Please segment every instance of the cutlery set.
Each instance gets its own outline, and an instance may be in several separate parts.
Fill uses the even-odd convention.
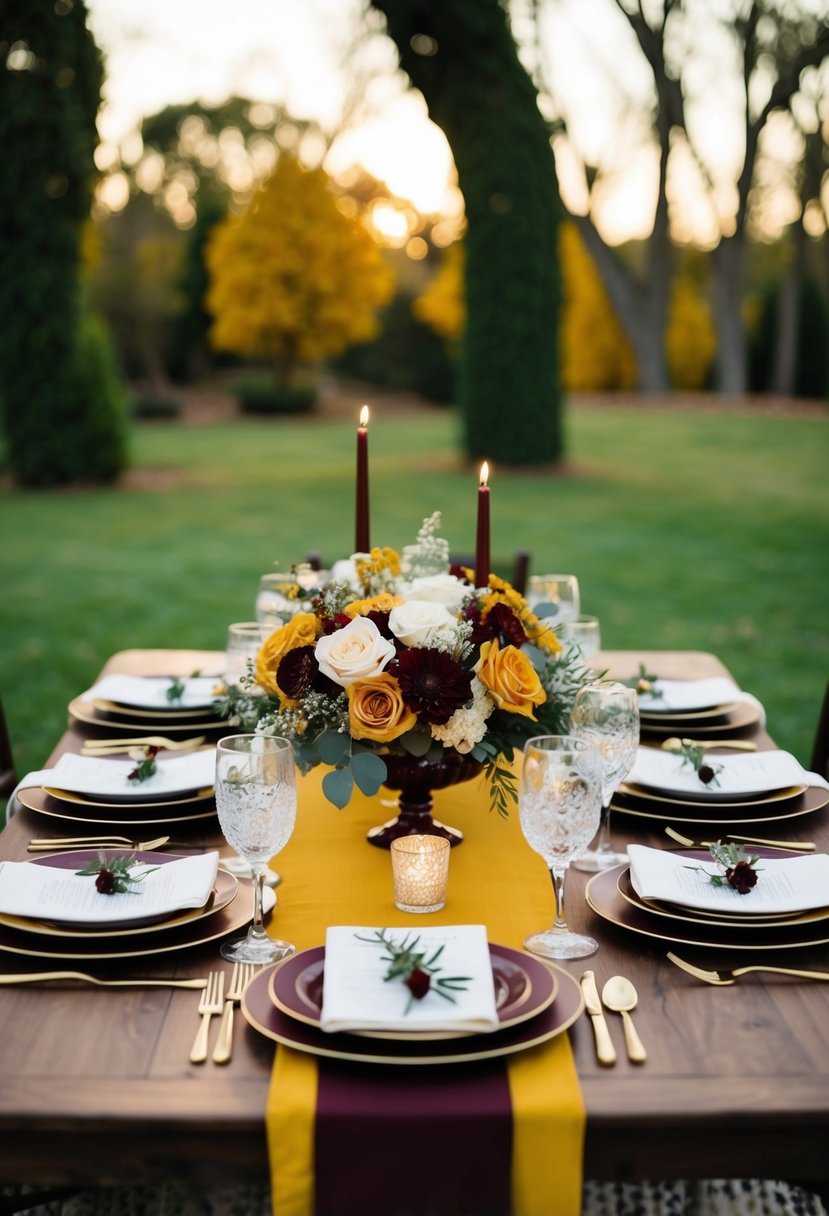
[[[812,852],[816,850],[815,842],[799,841],[787,841],[724,833],[722,839],[729,840],[741,843],[752,844],[795,852]],[[709,848],[714,841],[695,841],[683,835],[671,827],[666,825],[665,833],[684,848]]]
[[[206,739],[205,735],[178,740],[159,735],[148,735],[124,738],[99,740],[84,740],[81,751],[81,755],[102,757],[130,752],[134,748],[143,748],[154,746],[169,751],[185,751],[194,750],[204,744]]]
[[[241,1001],[245,989],[255,974],[255,965],[235,962],[225,994],[225,973],[221,971],[210,972],[198,1004],[198,1013],[202,1019],[190,1053],[190,1063],[201,1064],[207,1060],[210,1023],[212,1017],[221,1015],[221,1023],[212,1058],[215,1064],[226,1064],[231,1060],[234,1013],[234,1005]]]
[[[621,1014],[628,1058],[632,1063],[643,1064],[647,1058],[645,1049],[630,1017],[630,1012],[637,1004],[637,993],[632,983],[623,976],[613,976],[604,984],[600,1000],[594,972],[590,969],[582,974],[580,984],[586,1007],[593,1028],[598,1063],[610,1067],[617,1063],[617,1055],[604,1014],[604,1008]]]

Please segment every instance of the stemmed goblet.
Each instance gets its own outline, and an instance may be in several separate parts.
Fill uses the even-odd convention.
[[[595,744],[600,757],[602,776],[602,809],[598,836],[595,845],[573,860],[573,867],[581,871],[594,873],[627,861],[627,855],[613,851],[609,831],[610,802],[618,786],[633,766],[639,741],[639,711],[637,690],[613,681],[595,681],[580,689],[575,699],[571,715],[571,728],[573,733]]]
[[[265,929],[263,919],[263,887],[269,859],[285,846],[295,827],[297,798],[293,749],[288,739],[248,734],[225,737],[218,742],[216,769],[216,802],[221,830],[227,841],[249,865],[254,883],[254,917],[246,937],[233,942],[224,942],[220,949],[222,956],[231,960],[259,964],[269,964],[294,953],[294,945],[270,938]]]
[[[550,869],[556,900],[555,920],[551,929],[534,934],[524,941],[525,949],[545,957],[562,959],[587,957],[599,948],[594,938],[571,931],[566,924],[564,908],[565,876],[570,859],[592,839],[598,826],[601,807],[601,775],[598,754],[591,742],[572,736],[539,736],[526,742],[519,796],[519,812],[522,831],[530,847],[542,856]]]

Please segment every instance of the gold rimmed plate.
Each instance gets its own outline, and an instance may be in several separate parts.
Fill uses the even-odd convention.
[[[95,698],[89,703],[99,712],[108,715],[136,718],[142,720],[158,720],[163,721],[190,720],[198,718],[211,718],[218,721],[216,711],[212,706],[181,709],[158,707],[140,707],[103,699]]]
[[[128,815],[131,810],[143,810],[148,809],[156,811],[162,808],[177,808],[189,806],[214,798],[216,789],[211,785],[198,790],[184,791],[173,796],[162,796],[147,799],[133,798],[109,799],[63,790],[49,786],[43,786],[43,792],[53,800],[82,808],[111,811],[123,809]]]
[[[710,737],[713,746],[717,736],[727,735],[750,727],[760,721],[762,713],[758,707],[748,702],[742,702],[734,704],[723,717],[695,719],[683,714],[640,714],[641,733],[645,736],[651,735],[669,737],[683,734],[686,730],[693,731],[693,737]]]
[[[78,697],[71,701],[68,706],[68,712],[75,721],[96,728],[109,734],[122,734],[127,731],[134,733],[139,726],[148,733],[161,733],[170,736],[223,731],[227,732],[229,728],[226,720],[215,716],[209,717],[192,717],[188,715],[188,720],[171,719],[162,712],[149,714],[142,723],[119,712],[106,713],[95,708],[95,703]]]
[[[708,793],[702,794],[698,797],[667,789],[627,782],[623,782],[619,788],[619,792],[629,798],[647,801],[656,801],[674,806],[698,808],[704,806],[709,806],[715,810],[727,808],[742,810],[747,807],[760,806],[792,800],[804,794],[809,787],[806,783],[767,791],[748,793],[743,795]]]
[[[554,1001],[537,1015],[503,1030],[446,1041],[377,1039],[342,1033],[325,1033],[314,1026],[290,1016],[274,1004],[271,998],[272,968],[259,973],[246,988],[242,1001],[242,1012],[249,1024],[265,1037],[310,1055],[379,1065],[418,1066],[429,1064],[452,1065],[515,1054],[547,1041],[562,1033],[578,1019],[584,1007],[579,983],[567,972],[551,964],[538,964],[551,967],[558,980],[558,993]]]
[[[548,1007],[555,999],[559,987],[557,974],[543,963],[522,952],[490,943],[489,947],[500,1031],[533,1017]],[[272,972],[270,996],[275,1006],[285,1014],[318,1029],[320,1025],[325,954],[323,946],[300,952]],[[465,1031],[444,1031],[365,1030],[348,1032],[361,1037],[405,1041],[435,1041],[464,1038],[477,1032]]]
[[[108,940],[171,931],[181,926],[218,913],[234,900],[238,891],[238,879],[219,868],[209,901],[200,908],[183,910],[146,921],[114,922],[103,925],[69,925],[57,922],[41,921],[0,913],[0,924],[24,933],[77,940]],[[60,852],[32,859],[29,864],[53,866],[74,871],[95,860],[101,851],[109,857],[130,856],[135,851],[122,848],[108,848]],[[152,851],[135,852],[136,860],[154,865],[162,865],[181,859],[179,855]]]
[[[743,912],[709,911],[666,902],[646,899],[638,895],[631,881],[629,867],[624,867],[618,877],[617,886],[620,895],[629,903],[645,912],[671,920],[740,929],[751,932],[769,927],[793,926],[823,920],[829,920],[829,907],[804,911],[773,914],[753,914],[748,904]],[[677,854],[693,860],[710,860],[710,853],[699,850],[675,850]],[[758,848],[752,851],[762,857],[790,858],[791,854],[778,850]]]
[[[640,708],[640,718],[649,722],[653,720],[662,721],[670,720],[674,722],[683,721],[694,722],[727,718],[740,704],[750,704],[746,702],[730,702],[696,708],[660,710],[656,708]]]
[[[125,804],[98,807],[80,802],[60,801],[53,799],[41,787],[18,791],[17,798],[21,805],[39,815],[76,824],[89,824],[108,827],[121,826],[131,828],[156,826],[200,820],[215,819],[217,812],[211,796],[168,805],[155,803],[149,805],[146,809],[131,807]]]
[[[795,818],[821,810],[829,803],[829,793],[817,787],[808,787],[800,793],[769,798],[756,803],[742,803],[725,806],[721,803],[700,804],[694,803],[683,804],[654,796],[628,795],[621,790],[611,799],[611,808],[613,812],[660,823],[706,825],[720,831],[725,827],[756,824]]]
[[[635,934],[659,941],[717,949],[764,951],[786,950],[829,944],[829,921],[823,920],[813,922],[763,926],[748,934],[732,924],[716,925],[695,921],[691,923],[678,920],[670,921],[648,909],[634,905],[621,895],[618,885],[619,877],[628,866],[616,866],[592,877],[587,883],[585,897],[590,908],[603,920]]]

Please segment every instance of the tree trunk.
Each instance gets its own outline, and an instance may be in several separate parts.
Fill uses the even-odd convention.
[[[742,314],[743,274],[745,255],[745,237],[742,231],[731,237],[723,238],[712,254],[712,285],[713,307],[717,333],[717,347],[716,368],[718,392],[730,394],[744,394],[747,388],[746,343]]]
[[[491,457],[510,464],[540,464],[558,459],[563,452],[557,345],[560,286],[557,255],[557,229],[560,207],[555,169],[546,127],[538,109],[536,91],[519,60],[500,0],[452,0],[451,4],[424,0],[372,0],[375,8],[384,13],[403,68],[423,94],[434,121],[444,130],[453,151],[466,206],[466,279],[467,325],[461,349],[459,392],[466,454],[472,458]]]
[[[774,393],[787,396],[794,396],[796,392],[797,362],[799,340],[801,291],[807,238],[801,222],[794,224],[792,254],[791,259],[782,278],[777,316],[771,388]]]

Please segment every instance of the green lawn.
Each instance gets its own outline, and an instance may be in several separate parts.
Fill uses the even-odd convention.
[[[509,556],[516,547],[532,550],[534,569],[578,573],[585,610],[600,616],[605,647],[715,650],[741,682],[766,704],[771,732],[805,762],[829,669],[829,478],[829,417],[791,418],[610,406],[573,409],[568,419],[569,471],[564,475],[506,471],[495,460],[492,476],[493,555]],[[223,648],[227,623],[251,617],[259,574],[315,548],[330,557],[352,549],[354,423],[244,420],[207,428],[145,423],[133,436],[137,488],[60,493],[2,493],[4,593],[0,607],[3,696],[20,770],[40,766],[65,724],[67,701],[89,684],[108,655],[119,648],[155,646]],[[455,420],[449,412],[386,418],[378,408],[371,416],[372,540],[397,547],[412,541],[423,517],[439,508],[451,547],[468,553],[474,545],[477,470],[463,466],[457,457]]]

